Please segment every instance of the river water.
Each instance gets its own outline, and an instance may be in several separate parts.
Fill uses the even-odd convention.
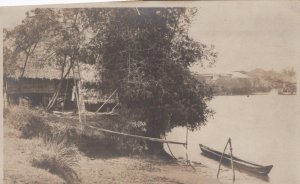
[[[218,162],[201,155],[199,147],[200,143],[217,150],[222,151],[229,137],[232,138],[233,154],[243,159],[262,165],[274,165],[268,177],[257,177],[240,171],[236,171],[236,184],[254,184],[258,183],[283,184],[295,184],[300,183],[299,156],[300,145],[299,136],[299,118],[297,122],[297,96],[263,95],[249,96],[251,97],[241,96],[220,96],[216,97],[210,102],[209,106],[216,111],[214,118],[209,120],[206,125],[199,130],[194,132],[189,132],[188,144],[188,155],[190,160],[200,162],[208,167],[208,175],[216,175],[218,168]],[[170,140],[185,142],[186,128],[175,128],[166,136]],[[222,166],[222,170],[219,178],[222,183],[232,183],[232,170]],[[185,157],[186,152],[183,146],[175,145],[170,145],[172,151],[176,157]]]

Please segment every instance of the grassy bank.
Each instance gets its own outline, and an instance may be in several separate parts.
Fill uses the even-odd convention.
[[[5,125],[4,128],[4,165],[3,163],[4,169],[4,183],[10,184],[11,183],[23,184],[24,183],[39,183],[50,184],[54,183],[59,184],[66,183],[62,178],[47,171],[48,170],[37,168],[32,165],[31,161],[37,149],[41,148],[41,140],[36,138],[34,139],[25,139],[19,138],[20,132]]]
[[[95,183],[118,183],[149,184],[160,183],[164,184],[177,183],[185,183],[190,184],[197,183],[219,183],[205,172],[205,167],[201,166],[195,171],[190,167],[180,164],[174,161],[167,161],[153,156],[142,154],[138,154],[141,150],[135,150],[135,153],[128,154],[121,154],[117,151],[126,150],[126,141],[135,145],[134,140],[124,140],[113,137],[108,137],[96,132],[84,130],[84,135],[78,137],[76,117],[63,117],[27,109],[23,107],[15,107],[5,111],[4,136],[4,175],[5,183],[87,183],[91,184]],[[102,126],[109,126],[110,120],[101,117]],[[123,144],[113,145],[113,141],[118,142],[125,141]],[[105,140],[110,141],[109,147],[105,144]],[[97,122],[101,122],[98,120],[93,119]]]

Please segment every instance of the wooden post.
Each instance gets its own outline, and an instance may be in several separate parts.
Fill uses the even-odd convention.
[[[68,79],[65,81],[67,82],[65,90],[64,95],[63,101],[62,112],[64,112],[65,105],[67,94],[68,86],[69,82],[68,84]]]
[[[188,154],[188,124],[186,124],[187,129],[186,134],[186,141],[185,145],[186,151],[186,161],[187,165],[192,167],[194,171],[195,170],[196,170],[192,165],[189,159]]]
[[[136,10],[138,14],[139,16],[140,14],[140,13],[137,7],[136,6]]]
[[[219,167],[217,175],[218,178],[220,170],[223,157],[225,152],[228,145],[229,143],[230,148],[231,164],[232,169],[233,173],[233,183],[235,180],[235,174],[234,165],[233,158],[232,149],[231,138],[229,138],[226,144],[220,160]]]
[[[111,112],[113,113],[115,108],[120,104],[118,103],[112,108]]]
[[[80,124],[82,123],[81,115],[81,111],[79,99],[78,88],[77,81],[74,83],[75,87],[75,96],[77,107],[78,112],[78,116]]]
[[[99,108],[96,112],[96,113],[100,111],[102,108],[109,100],[117,91],[117,88],[106,100]]]
[[[220,170],[223,157],[226,150],[227,146],[229,143],[229,142],[228,140],[226,144],[223,152],[220,160],[219,165],[217,176],[217,178],[218,178]]]
[[[231,159],[231,163],[233,174],[233,183],[235,180],[235,175],[234,164],[233,159],[232,146],[231,139],[230,137],[228,141],[229,143],[230,149]]]
[[[186,135],[186,142],[185,146],[186,150],[186,161],[188,165],[189,163],[189,162],[188,158],[189,160],[188,155],[188,126],[187,124]]]
[[[77,71],[79,79],[78,82],[78,96],[81,110],[83,113],[84,118],[84,122],[86,123],[86,119],[85,112],[86,111],[85,107],[84,98],[83,98],[81,90],[82,88],[81,76],[80,71],[79,61],[77,59]]]
[[[80,127],[81,131],[83,128],[81,116],[80,101],[79,103],[80,98],[79,100],[78,87],[78,85],[75,74],[75,70],[74,68],[75,66],[74,65],[72,66],[73,76],[74,85],[75,89],[74,87],[76,103],[78,112],[78,117],[81,128]]]

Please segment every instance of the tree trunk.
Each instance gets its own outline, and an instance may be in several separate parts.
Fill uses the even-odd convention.
[[[157,156],[162,159],[167,160],[173,160],[174,158],[165,151],[163,143],[160,142],[148,141],[145,143],[147,144],[148,152],[149,154]],[[162,133],[162,132],[157,129],[154,129],[148,126],[147,127],[146,136],[156,138],[162,138],[160,137]]]
[[[54,107],[56,101],[60,93],[62,84],[63,83],[63,79],[62,78],[58,86],[57,90],[54,94],[49,102],[48,106],[47,107],[48,112],[50,110]]]
[[[27,53],[25,59],[24,64],[20,78],[22,79],[24,75],[27,65],[29,57],[29,53]]]
[[[38,43],[37,41],[33,46],[33,50],[32,48],[31,50],[32,46],[30,46],[28,51],[25,49],[24,51],[26,55],[23,68],[20,78],[22,79],[24,75],[27,65],[29,58],[29,57],[34,51]]]
[[[159,152],[163,150],[163,143],[159,142],[149,141],[147,141],[147,147],[149,152],[151,153],[155,153]],[[146,136],[149,137],[156,138],[160,138],[161,132],[157,130],[156,130],[150,126],[147,126]]]
[[[157,112],[152,112],[150,113],[148,121],[146,121],[146,136],[156,138],[160,138],[162,137],[160,136],[165,134],[165,125],[169,123],[165,122],[170,120],[170,119],[169,115],[167,118],[161,111],[155,111]],[[158,156],[163,159],[173,160],[174,159],[171,155],[166,152],[164,148],[164,144],[160,142],[148,141],[145,143],[147,144],[148,152],[157,156]]]
[[[64,74],[64,67],[65,67],[63,64],[62,69],[62,73],[60,81],[58,85],[57,91],[54,93],[47,107],[47,111],[49,111],[53,108],[58,97],[60,93],[63,82],[66,78],[70,72],[73,65],[72,61],[70,64],[70,66],[67,71],[65,75]],[[65,56],[65,60],[66,62],[66,58]]]

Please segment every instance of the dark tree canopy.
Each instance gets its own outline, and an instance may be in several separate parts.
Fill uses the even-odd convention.
[[[206,123],[208,117],[212,115],[212,111],[208,109],[206,102],[212,98],[212,92],[210,88],[203,83],[198,82],[190,72],[189,67],[196,62],[202,63],[207,62],[211,64],[215,62],[216,54],[210,47],[195,41],[187,34],[190,26],[192,17],[196,14],[196,9],[182,8],[125,8],[112,10],[109,13],[110,20],[106,26],[104,33],[97,34],[93,42],[102,55],[101,65],[102,86],[108,91],[113,91],[117,88],[122,113],[135,120],[146,122],[148,135],[158,137],[168,131],[177,126],[187,126],[191,129],[197,128]]]

